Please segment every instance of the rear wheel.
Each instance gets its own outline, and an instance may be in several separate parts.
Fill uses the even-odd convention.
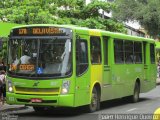
[[[132,102],[134,102],[134,103],[139,101],[140,87],[139,83],[137,81],[135,84],[134,93],[131,97]]]
[[[100,96],[96,88],[94,86],[92,93],[91,99],[91,103],[87,106],[88,112],[94,112],[100,109]]]

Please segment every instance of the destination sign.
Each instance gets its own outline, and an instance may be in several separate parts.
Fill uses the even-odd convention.
[[[31,64],[22,64],[18,66],[13,64],[11,64],[10,67],[12,71],[17,70],[18,67],[20,69],[18,70],[22,70],[33,71],[35,68],[35,66]]]
[[[26,70],[33,71],[34,69],[34,65],[30,64],[21,64],[19,67],[20,70]]]
[[[17,28],[13,29],[12,33],[10,34],[13,36],[65,36],[68,31],[67,30],[69,29],[54,27],[49,27],[43,26],[45,27],[39,26],[41,27],[36,26],[38,27],[27,27]]]

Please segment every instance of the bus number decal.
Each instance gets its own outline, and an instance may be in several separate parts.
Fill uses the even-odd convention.
[[[19,33],[20,35],[24,35],[27,34],[27,29],[19,29]]]

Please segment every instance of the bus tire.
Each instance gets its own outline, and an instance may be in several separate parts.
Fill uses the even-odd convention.
[[[134,90],[134,94],[130,97],[132,98],[132,102],[135,103],[139,101],[140,87],[139,83],[137,81],[135,84]]]
[[[95,87],[94,87],[92,91],[91,102],[87,107],[87,111],[90,112],[94,112],[100,109],[100,97],[99,93]]]

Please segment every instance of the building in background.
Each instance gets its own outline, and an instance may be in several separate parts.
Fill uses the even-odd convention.
[[[150,38],[145,34],[145,30],[144,32],[141,28],[140,30],[140,26],[139,28],[135,28],[127,24],[125,24],[125,26],[127,30],[127,34],[130,35],[143,37]]]

